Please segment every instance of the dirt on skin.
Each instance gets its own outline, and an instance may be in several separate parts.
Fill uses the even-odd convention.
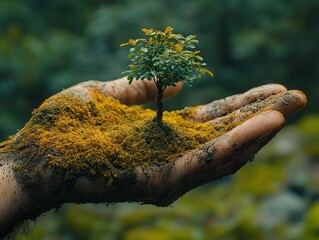
[[[73,90],[70,94],[64,94],[66,90],[47,99],[39,108],[34,110],[30,121],[15,135],[4,142],[0,143],[0,154],[5,153],[15,154],[15,171],[20,181],[30,186],[36,183],[37,173],[41,172],[40,168],[44,169],[48,167],[62,176],[69,180],[75,180],[80,176],[91,178],[104,176],[106,182],[110,185],[117,179],[126,174],[132,174],[136,166],[147,167],[153,165],[160,165],[175,160],[190,151],[199,147],[206,142],[217,137],[239,125],[243,122],[280,101],[286,95],[273,95],[263,100],[258,100],[226,115],[208,122],[196,122],[198,107],[190,107],[180,111],[164,112],[163,117],[163,128],[159,127],[154,119],[156,115],[155,111],[138,106],[126,106],[114,98],[106,96],[93,87],[87,87],[88,98],[83,99],[81,94]]]
[[[89,91],[93,98],[89,101],[82,102],[76,98],[58,94],[46,100],[39,108],[34,111],[31,119],[19,133],[5,144],[12,151],[18,153],[20,161],[16,164],[16,170],[25,169],[22,165],[32,165],[43,164],[55,170],[62,171],[67,179],[83,175],[90,177],[98,177],[102,175],[110,185],[116,177],[126,172],[131,172],[137,166],[146,167],[152,165],[159,165],[176,159],[188,151],[196,148],[224,132],[205,123],[198,123],[189,121],[190,115],[194,109],[189,109],[188,114],[180,111],[170,112],[164,112],[163,120],[164,128],[160,129],[153,120],[156,112],[139,106],[126,106],[111,97],[107,97],[93,88]]]

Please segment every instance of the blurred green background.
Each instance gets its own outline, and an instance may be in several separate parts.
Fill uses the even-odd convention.
[[[318,104],[319,100],[319,0],[163,0],[159,1],[153,0],[67,0],[1,0],[0,8],[0,139],[4,140],[23,126],[30,117],[33,109],[49,96],[77,83],[91,79],[106,81],[118,78],[128,65],[127,50],[118,46],[129,38],[142,37],[141,27],[161,29],[168,25],[174,27],[176,31],[186,35],[196,34],[200,42],[201,54],[208,66],[215,74],[214,79],[204,78],[191,88],[184,87],[182,94],[165,102],[165,109],[175,109],[190,105],[202,104],[267,83],[281,83],[292,89],[302,89],[308,96],[308,106],[293,117],[272,142],[255,157],[255,161],[231,177],[201,187],[189,193],[168,208],[159,208],[134,204],[98,205],[65,205],[57,214],[52,212],[39,218],[36,224],[30,222],[28,234],[21,233],[17,239],[138,239],[288,239],[319,239],[319,126]]]

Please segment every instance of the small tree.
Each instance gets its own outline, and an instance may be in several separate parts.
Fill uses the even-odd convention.
[[[195,80],[200,79],[203,74],[207,73],[212,76],[214,74],[204,67],[206,64],[202,62],[203,58],[199,56],[200,51],[192,51],[199,42],[195,38],[197,36],[191,35],[185,37],[180,34],[173,34],[173,28],[168,26],[164,32],[152,29],[142,29],[146,36],[146,38],[138,39],[131,39],[126,43],[121,44],[120,46],[124,46],[131,45],[130,51],[128,58],[131,60],[130,69],[122,73],[129,75],[127,76],[130,85],[134,79],[139,80],[149,80],[155,82],[157,89],[157,97],[156,101],[157,107],[157,112],[155,120],[160,128],[162,125],[163,108],[162,99],[164,90],[169,86],[176,86],[177,83],[182,81],[191,86]]]

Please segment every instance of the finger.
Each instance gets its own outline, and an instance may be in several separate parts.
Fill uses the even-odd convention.
[[[208,122],[209,125],[214,126],[215,129],[223,128],[223,130],[229,130],[235,127],[241,123],[255,114],[263,111],[274,110],[281,112],[286,119],[290,115],[306,105],[307,99],[304,93],[300,91],[295,90],[291,90],[285,92],[274,95],[262,101],[257,101],[247,105],[237,110],[226,116],[220,117],[215,119]]]
[[[306,106],[307,102],[307,98],[305,94],[302,92],[298,90],[290,90],[290,91],[278,95],[267,108],[267,110],[276,110],[282,113],[284,116],[286,118],[298,110]]]
[[[113,96],[121,102],[125,104],[134,104],[146,102],[148,101],[152,101],[156,99],[157,91],[156,84],[152,81],[145,80],[133,81],[130,85],[126,77],[113,81],[103,82],[100,87],[100,91],[107,96]],[[178,82],[175,88],[171,86],[165,89],[164,93],[163,98],[168,98],[178,93],[181,89],[183,84]]]
[[[251,153],[255,154],[260,148],[258,147],[260,144],[264,145],[270,140],[268,136],[274,136],[274,133],[277,133],[283,126],[285,122],[284,116],[278,111],[270,110],[258,114],[232,130],[227,133],[221,137],[221,139],[215,139],[215,147],[216,151],[215,156],[215,163],[213,164],[217,169],[222,166],[240,160],[240,157],[248,161],[252,155]],[[219,141],[222,139],[223,141]]]
[[[241,167],[263,146],[268,142],[283,125],[285,120],[282,114],[276,111],[267,111],[259,114],[253,117],[232,130],[221,136],[208,142],[198,149],[192,151],[180,158],[172,164],[167,166],[166,168],[153,166],[147,169],[137,169],[137,180],[144,187],[142,192],[150,197],[144,201],[158,205],[166,205],[174,201],[183,194],[193,188],[235,172]]]
[[[211,103],[204,105],[196,107],[187,108],[179,112],[181,115],[192,118],[194,121],[203,122],[211,120],[218,117],[224,116],[246,105],[256,101],[265,99],[272,95],[287,91],[285,87],[279,84],[269,84],[254,88],[244,93],[231,96],[224,99],[217,100]]]
[[[146,80],[134,81],[130,85],[126,77],[112,81],[102,82],[94,80],[83,82],[64,90],[57,95],[69,96],[84,101],[92,100],[94,97],[89,89],[96,89],[103,94],[107,96],[111,96],[117,99],[122,103],[127,104],[134,104],[146,102],[155,100],[157,95],[157,90],[155,82]],[[176,95],[181,89],[184,83],[178,82],[175,87],[171,86],[166,88],[163,93],[163,98],[168,98]]]

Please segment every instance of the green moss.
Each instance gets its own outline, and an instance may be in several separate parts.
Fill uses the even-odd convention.
[[[202,144],[222,133],[204,123],[191,123],[186,116],[177,111],[173,112],[164,112],[164,128],[159,128],[153,120],[155,116],[154,111],[137,106],[127,107],[111,97],[107,97],[92,88],[90,92],[92,99],[84,102],[77,99],[60,94],[54,96],[45,101],[39,108],[34,111],[31,119],[9,145],[12,150],[17,152],[24,161],[17,166],[17,170],[26,163],[43,162],[55,170],[64,171],[67,178],[73,177],[79,174],[87,176],[104,176],[110,185],[119,174],[130,172],[137,166],[159,165],[174,160],[190,150],[198,147]]]

